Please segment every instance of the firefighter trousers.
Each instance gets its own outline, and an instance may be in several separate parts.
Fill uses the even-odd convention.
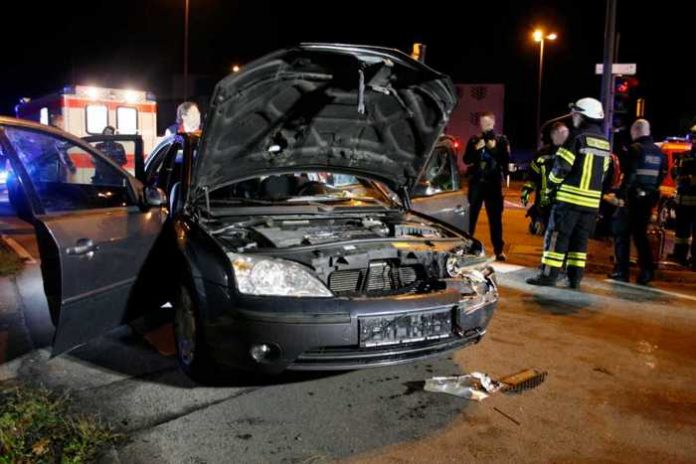
[[[655,266],[652,251],[647,236],[647,231],[653,209],[658,200],[654,194],[645,197],[630,199],[627,207],[618,208],[613,219],[612,227],[615,249],[615,271],[625,275],[629,275],[630,259],[630,241],[632,236],[638,253],[640,271],[653,271]]]
[[[504,245],[502,227],[502,215],[504,206],[504,202],[502,190],[502,183],[497,181],[486,181],[476,180],[469,183],[468,197],[470,208],[470,223],[469,232],[474,235],[480,211],[484,203],[488,218],[490,231],[490,235],[495,254],[499,254],[503,252]]]
[[[558,270],[565,265],[569,280],[578,283],[582,278],[586,264],[588,241],[594,230],[597,218],[597,211],[573,206],[562,202],[554,204],[551,213],[548,228],[545,235],[542,263],[547,268]]]
[[[696,260],[696,206],[686,205],[677,205],[676,210],[675,244],[674,253],[675,258],[682,261],[686,261],[688,253],[690,248],[692,262]]]

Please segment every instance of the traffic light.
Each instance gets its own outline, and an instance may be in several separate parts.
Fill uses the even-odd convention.
[[[635,77],[627,76],[616,76],[614,89],[613,128],[614,132],[619,132],[626,129],[634,117],[637,97],[636,93],[639,82]]]

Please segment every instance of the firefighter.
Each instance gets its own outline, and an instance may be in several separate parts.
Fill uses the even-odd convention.
[[[540,234],[544,232],[547,226],[551,208],[550,200],[547,194],[548,178],[553,166],[554,156],[556,150],[566,142],[569,136],[569,129],[565,124],[559,121],[553,124],[550,131],[551,143],[543,146],[536,154],[535,158],[530,165],[527,181],[522,188],[521,195],[521,201],[524,207],[528,205],[530,194],[534,193],[534,204],[529,210],[527,214],[531,221],[530,228],[531,233]]]
[[[176,122],[167,128],[165,132],[165,136],[168,136],[176,134],[180,132],[190,133],[195,132],[200,130],[201,120],[201,113],[196,103],[191,101],[186,101],[177,106],[177,113]]]
[[[504,204],[503,193],[503,180],[508,173],[510,156],[510,148],[508,140],[504,135],[495,133],[495,115],[490,112],[485,112],[480,117],[481,134],[473,136],[468,142],[464,157],[469,177],[468,199],[470,204],[470,222],[469,231],[473,236],[481,208],[484,202],[489,222],[490,233],[495,255],[497,261],[505,261],[503,234],[502,229],[502,216]]]
[[[673,170],[673,178],[677,180],[676,211],[676,233],[674,251],[671,259],[681,264],[689,265],[688,257],[689,247],[691,256],[690,265],[691,269],[696,270],[696,123],[690,129],[691,150],[680,158]]]
[[[615,247],[615,265],[614,272],[608,276],[617,281],[629,282],[630,240],[632,236],[638,252],[640,273],[636,283],[644,285],[654,279],[654,259],[647,236],[647,230],[653,210],[659,199],[659,187],[667,173],[667,161],[665,156],[655,144],[650,134],[650,123],[644,119],[637,119],[631,127],[630,132],[633,143],[628,149],[623,169],[624,175],[616,196],[620,200],[619,207],[614,217],[613,228]]]
[[[549,177],[549,192],[554,202],[547,231],[545,236],[541,270],[538,275],[527,279],[528,284],[544,286],[555,286],[562,267],[566,265],[570,288],[579,288],[583,275],[586,262],[588,240],[594,230],[601,198],[603,181],[610,162],[610,144],[603,134],[600,126],[604,117],[603,105],[595,98],[583,98],[570,105],[572,119],[575,130],[567,143],[556,151],[553,167]]]

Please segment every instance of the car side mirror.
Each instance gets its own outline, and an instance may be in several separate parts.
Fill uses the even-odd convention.
[[[167,204],[166,194],[162,189],[155,187],[144,187],[144,200],[145,204],[149,207],[159,207]]]

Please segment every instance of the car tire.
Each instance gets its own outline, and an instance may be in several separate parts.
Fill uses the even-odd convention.
[[[199,383],[208,384],[212,381],[212,373],[216,371],[202,330],[201,315],[196,302],[195,294],[190,285],[181,284],[175,301],[174,328],[177,356],[178,363],[182,371],[195,381]]]

